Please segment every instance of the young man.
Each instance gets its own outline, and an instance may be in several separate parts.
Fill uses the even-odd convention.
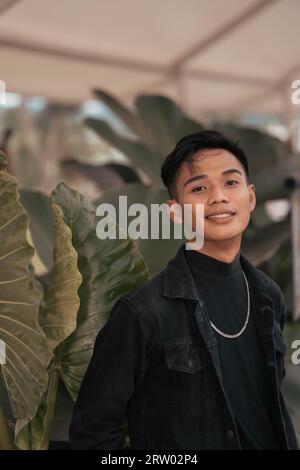
[[[218,132],[206,130],[182,138],[162,165],[162,178],[171,196],[167,203],[192,204],[194,217],[197,203],[204,204],[204,246],[198,250],[186,250],[185,243],[162,272],[138,289],[122,297],[115,305],[108,321],[97,337],[93,355],[82,384],[74,412],[70,430],[72,448],[97,449],[120,449],[122,445],[121,423],[127,418],[131,449],[297,449],[295,433],[281,392],[281,385],[285,374],[284,359],[286,348],[282,334],[285,311],[283,294],[277,284],[248,261],[241,253],[241,239],[256,203],[254,185],[250,183],[247,159],[242,149]]]

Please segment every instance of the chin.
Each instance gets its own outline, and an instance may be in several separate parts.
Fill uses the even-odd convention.
[[[232,229],[227,231],[225,230],[219,231],[217,234],[217,232],[205,234],[204,237],[205,240],[213,240],[224,241],[241,237],[243,231],[239,230],[232,230]]]

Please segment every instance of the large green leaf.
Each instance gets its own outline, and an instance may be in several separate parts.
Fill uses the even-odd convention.
[[[89,118],[84,122],[104,139],[127,156],[134,168],[138,168],[144,171],[145,173],[153,183],[160,181],[160,157],[156,154],[154,150],[147,146],[142,142],[130,140],[120,136],[104,121],[99,119]]]
[[[51,269],[53,262],[54,232],[54,222],[49,198],[45,195],[37,191],[21,190],[20,195],[21,202],[29,216],[29,227],[36,251],[49,271]]]
[[[240,146],[245,152],[248,158],[250,171],[251,175],[255,177],[256,173],[267,167],[267,168],[285,161],[289,154],[288,147],[286,143],[273,136],[270,135],[258,129],[229,124],[221,124],[215,126],[216,130],[223,132],[227,136],[234,140],[237,140]]]
[[[72,232],[72,243],[78,254],[78,268],[82,276],[82,283],[79,289],[80,305],[77,317],[77,328],[64,342],[60,350],[60,375],[67,389],[73,398],[76,398],[83,376],[91,357],[96,335],[106,322],[113,305],[121,295],[137,287],[147,280],[148,272],[135,244],[129,239],[122,240],[114,239],[99,240],[96,234],[96,225],[98,221],[95,212],[95,207],[84,199],[80,193],[70,189],[61,183],[52,194],[53,200],[62,208],[65,223],[69,226]]]
[[[11,429],[9,428],[7,418],[2,407],[2,404],[0,404],[0,451],[3,450],[15,450],[16,448],[14,442],[13,434]]]
[[[290,195],[288,190],[285,184],[285,180],[292,175],[297,175],[300,171],[300,159],[298,155],[292,155],[276,165],[266,167],[256,174],[254,181],[256,186],[258,202],[289,197]]]
[[[75,330],[77,323],[77,314],[80,303],[77,291],[82,281],[82,277],[77,268],[77,254],[72,245],[72,235],[69,226],[65,224],[61,208],[53,202],[52,204],[55,232],[55,244],[53,256],[53,265],[50,276],[50,284],[45,297],[45,301],[40,310],[40,324],[47,338],[49,346],[55,354],[49,369],[49,380],[47,394],[42,401],[33,420],[26,425],[21,420],[17,424],[17,446],[22,449],[48,449],[50,430],[56,401],[58,381],[61,364],[61,352],[64,340]]]
[[[57,346],[61,344],[76,328],[77,313],[80,305],[80,300],[77,292],[82,281],[82,277],[77,267],[77,253],[72,244],[72,234],[69,226],[65,224],[62,209],[56,204],[52,202],[52,206],[55,223],[55,245],[53,257],[54,262],[50,278],[50,285],[45,297],[45,304],[40,313],[40,324],[43,329],[48,341],[48,344],[54,352]],[[56,366],[59,367],[59,361],[56,357]]]
[[[184,136],[201,130],[204,127],[199,123],[186,116],[176,104],[172,100],[165,96],[155,95],[142,95],[137,97],[135,104],[138,111],[139,119],[143,126],[147,135],[147,143],[160,154],[162,161],[170,151],[171,152],[179,140]]]
[[[16,179],[7,173],[5,157],[1,153],[0,158],[0,338],[6,345],[6,364],[1,366],[1,371],[8,393],[13,413],[16,418],[28,421],[34,416],[42,396],[46,389],[48,380],[47,367],[52,357],[52,353],[47,344],[46,339],[38,323],[38,312],[42,295],[28,269],[29,264],[34,254],[34,250],[27,241],[26,234],[28,227],[28,217],[19,200]]]
[[[96,89],[94,92],[97,98],[101,100],[123,123],[129,129],[138,137],[140,141],[151,149],[163,159],[174,147],[180,138],[188,134],[199,131],[203,126],[185,115],[177,105],[172,100],[165,96],[153,95],[142,95],[137,98],[135,102],[135,109],[131,110],[128,109],[111,95],[102,90]]]
[[[40,403],[36,413],[33,419],[28,422],[24,423],[23,420],[18,421],[16,425],[16,445],[19,450],[46,450],[49,445],[43,446],[43,436],[45,435],[46,423],[46,419],[48,408],[47,402],[44,397]]]
[[[147,143],[147,136],[144,130],[141,122],[138,118],[138,116],[128,109],[119,101],[111,95],[103,90],[99,89],[95,89],[94,92],[97,98],[105,104],[122,122],[126,127],[138,137],[139,137],[141,141]]]
[[[96,207],[102,203],[110,203],[115,207],[118,221],[119,219],[119,195],[127,196],[127,207],[136,203],[140,203],[144,204],[148,212],[148,217],[149,239],[143,239],[140,238],[136,240],[137,245],[147,265],[152,276],[164,269],[169,260],[175,255],[184,238],[176,239],[163,239],[160,230],[159,235],[159,239],[151,239],[150,234],[151,222],[150,218],[151,210],[151,204],[161,204],[166,202],[169,197],[166,189],[160,186],[147,187],[139,183],[129,184],[115,190],[106,191],[102,197],[93,202]],[[171,236],[173,225],[171,222]],[[127,221],[130,223],[130,216]]]
[[[280,247],[290,236],[290,219],[288,218],[282,222],[272,223],[263,227],[256,229],[255,234],[250,237],[244,237],[242,243],[242,249],[244,253],[254,265],[259,265],[274,255]]]

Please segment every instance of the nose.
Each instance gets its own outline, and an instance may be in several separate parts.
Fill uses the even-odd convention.
[[[211,190],[208,201],[206,202],[210,205],[212,205],[216,203],[227,202],[229,202],[229,199],[227,195],[223,192],[221,188],[216,186],[216,187]]]

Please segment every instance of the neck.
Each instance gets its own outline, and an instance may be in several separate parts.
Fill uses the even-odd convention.
[[[197,251],[211,257],[223,262],[230,263],[234,260],[240,249],[241,243],[241,239],[232,241],[232,240],[219,241],[213,241],[205,240],[203,248],[195,251]]]

